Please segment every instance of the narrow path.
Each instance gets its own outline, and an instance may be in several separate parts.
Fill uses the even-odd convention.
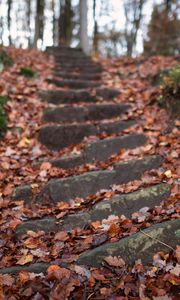
[[[44,111],[38,140],[51,151],[58,151],[70,146],[78,144],[90,136],[101,136],[105,138],[88,141],[81,153],[68,155],[52,160],[51,164],[59,168],[68,169],[94,162],[106,162],[112,155],[117,154],[124,149],[134,149],[146,144],[147,139],[145,135],[136,133],[130,134],[118,135],[125,129],[135,125],[138,121],[135,117],[130,120],[122,120],[121,116],[128,111],[131,111],[131,105],[127,103],[118,104],[115,100],[120,91],[108,88],[101,78],[103,70],[102,66],[94,62],[90,57],[86,57],[80,50],[65,48],[49,48],[48,51],[54,56],[55,62],[54,79],[48,80],[60,89],[41,92],[42,101],[49,101],[50,107]],[[57,232],[66,230],[70,232],[78,227],[83,229],[102,220],[114,218],[116,227],[116,217],[123,215],[127,218],[141,209],[142,215],[146,208],[150,209],[158,205],[169,196],[170,192],[169,186],[164,182],[134,192],[122,195],[114,195],[110,198],[102,197],[97,204],[90,200],[94,194],[109,190],[114,185],[121,185],[139,179],[146,171],[157,169],[162,166],[163,160],[161,156],[148,155],[143,158],[116,163],[112,163],[109,168],[96,171],[88,171],[76,176],[72,176],[62,179],[51,179],[35,197],[35,202],[44,205],[48,211],[49,204],[64,203],[65,206],[73,203],[75,210],[70,209],[69,214],[62,216],[59,221],[53,217],[33,218],[24,222],[16,227],[16,236],[26,235],[29,230],[36,232],[42,230],[48,233],[53,231]],[[149,263],[156,252],[161,250],[168,252],[178,244],[179,238],[179,229],[180,221],[178,219],[157,224],[138,232],[131,232],[130,236],[125,235],[117,241],[109,243],[106,236],[101,242],[95,244],[91,247],[84,247],[84,252],[77,248],[77,254],[81,253],[76,260],[77,264],[89,266],[99,266],[108,255],[121,256],[126,263],[132,264],[140,257],[144,263]],[[45,270],[49,265],[54,263],[53,258],[52,261],[26,266],[15,266],[0,270],[1,273],[16,273],[24,269],[38,273]],[[21,186],[14,191],[12,201],[22,199],[28,204],[34,201],[30,186]],[[83,211],[78,211],[78,207],[82,202],[84,206]],[[108,134],[116,134],[109,138]]]

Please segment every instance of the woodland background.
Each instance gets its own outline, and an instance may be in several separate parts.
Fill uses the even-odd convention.
[[[156,54],[167,55],[176,55],[180,54],[180,38],[179,34],[180,22],[180,6],[177,0],[118,0],[114,1],[110,0],[88,0],[88,34],[90,47],[92,54],[100,54],[106,56],[118,56],[122,55],[133,56],[143,52],[146,55],[152,55]],[[74,46],[78,46],[80,39],[80,12],[79,1],[75,0],[0,0],[0,43],[6,46],[11,45],[24,48],[31,47],[37,47],[42,50],[47,46],[63,44]]]

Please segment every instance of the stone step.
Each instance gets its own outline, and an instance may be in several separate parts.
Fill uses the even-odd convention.
[[[42,202],[48,200],[55,203],[58,202],[63,201],[67,202],[76,197],[86,197],[93,194],[102,189],[108,189],[114,184],[121,184],[129,182],[133,180],[141,178],[144,172],[153,169],[159,168],[162,164],[163,160],[161,156],[148,156],[144,158],[139,160],[131,160],[126,162],[114,164],[111,170],[104,170],[89,172],[76,176],[71,176],[67,178],[61,179],[54,179],[50,180],[47,184],[37,196],[35,201]],[[12,196],[12,200],[16,201],[20,200],[24,200],[28,205],[34,199],[31,186],[30,185],[22,186],[24,185],[18,187],[13,191]]]
[[[77,54],[86,56],[82,50],[81,48],[74,48],[63,46],[59,46],[55,47],[53,46],[49,46],[46,48],[46,52],[49,53],[53,53],[55,55],[59,55],[59,56],[63,54]]]
[[[118,195],[111,198],[107,200],[107,199],[100,202],[93,206],[93,208],[87,213],[83,213],[68,215],[64,220],[63,225],[63,229],[67,230],[71,230],[74,228],[79,226],[83,228],[92,222],[99,221],[106,219],[111,215],[119,216],[124,214],[128,218],[130,218],[132,213],[136,212],[142,208],[147,207],[152,208],[160,204],[161,201],[167,198],[170,194],[170,187],[166,184],[159,184],[149,188],[145,188],[132,193],[122,195]]]
[[[141,259],[144,264],[152,263],[154,255],[158,252],[162,252],[168,253],[174,249],[174,251],[176,247],[179,243],[180,239],[179,227],[180,229],[180,219],[173,219],[168,221],[156,224],[150,227],[132,235],[121,239],[118,242],[105,244],[91,250],[86,251],[77,261],[77,264],[82,265],[95,267],[99,267],[103,263],[105,258],[109,256],[119,256],[123,258],[127,265],[133,265],[137,259]],[[53,261],[49,262],[45,262],[35,263],[29,265],[23,266],[14,266],[0,269],[0,274],[18,274],[21,270],[26,270],[29,272],[38,273],[45,272],[49,266],[53,264],[57,264],[57,261]],[[60,263],[59,265],[62,267],[68,267],[68,263]],[[36,227],[34,229],[36,232]]]
[[[154,225],[149,228],[125,238],[119,240],[118,242],[105,244],[94,249],[87,251],[83,254],[82,254],[77,262],[79,265],[83,265],[97,267],[101,265],[105,257],[110,256],[119,256],[129,265],[133,265],[136,260],[141,259],[142,263],[147,264],[152,262],[153,256],[156,253],[160,251],[163,252],[168,253],[178,245],[180,241],[180,219],[175,219]]]
[[[16,235],[20,235],[25,234],[28,230],[37,231],[42,230],[46,232],[61,230],[71,231],[73,228],[78,227],[84,228],[92,222],[99,220],[100,221],[107,218],[111,215],[119,216],[124,215],[129,218],[131,215],[133,213],[144,207],[152,208],[159,205],[161,201],[165,199],[169,196],[170,192],[170,187],[166,184],[159,184],[151,187],[141,189],[137,191],[132,193],[113,196],[112,198],[107,200],[103,200],[97,204],[96,204],[87,212],[78,213],[69,215],[64,218],[63,223],[58,224],[57,219],[53,217],[45,217],[41,219],[36,219],[27,221],[17,226],[16,231]]]
[[[104,161],[110,156],[113,154],[117,154],[120,150],[125,149],[131,149],[144,145],[146,142],[146,137],[142,134],[130,134],[132,135],[127,135],[122,137],[112,138],[106,139],[91,143],[85,147],[84,151],[87,162],[98,161]],[[121,126],[125,125],[125,121],[123,125]]]
[[[53,74],[57,77],[69,79],[73,79],[84,80],[93,81],[100,80],[101,78],[101,74],[90,74],[86,73],[82,74],[78,73],[60,72],[56,72]]]
[[[85,73],[96,74],[102,72],[102,67],[98,66],[86,65],[76,66],[72,63],[73,64],[68,63],[70,64],[56,65],[54,71],[58,71],[75,72],[75,71],[78,72]]]
[[[79,68],[83,67],[90,68],[95,67],[95,68],[97,67],[102,69],[102,66],[99,64],[92,61],[91,61],[84,59],[83,61],[79,59],[80,60],[76,59],[75,59],[70,61],[69,59],[60,61],[59,62],[56,58],[55,61],[55,66],[58,67],[62,68],[67,67],[81,67]]]
[[[97,88],[94,90],[91,89],[87,90],[67,90],[47,91],[42,91],[40,92],[40,96],[42,99],[54,104],[68,104],[84,102],[90,103],[99,101],[102,97],[105,100],[111,100],[119,95],[121,93],[116,89],[101,88]]]
[[[56,123],[61,122],[82,122],[94,120],[99,120],[108,119],[119,116],[130,108],[131,107],[127,104],[117,104],[111,103],[113,104],[99,104],[93,105],[95,104],[84,106],[67,106],[52,108],[48,108],[44,111],[43,120],[43,121],[48,122],[52,122]]]
[[[91,59],[86,57],[76,57],[76,58],[68,56],[67,57],[63,56],[65,57],[58,57],[54,56],[54,60],[56,65],[60,64],[60,65],[64,63],[66,63],[64,64],[68,63],[72,64],[75,63],[75,65],[88,64],[90,65],[91,64],[95,66],[100,64],[98,64]]]
[[[0,274],[11,274],[15,275],[22,271],[27,271],[31,273],[37,273],[37,274],[45,272],[47,269],[51,264],[52,263],[35,263],[27,266],[28,265],[20,266],[14,266],[5,268],[1,268],[0,270]]]
[[[81,155],[72,155],[57,159],[51,161],[52,165],[56,167],[66,169],[73,168],[76,166],[87,163],[91,163],[95,161],[104,161],[108,159],[112,154],[117,154],[120,150],[125,149],[131,149],[144,145],[146,141],[146,137],[144,135],[140,134],[130,134],[132,135],[127,135],[122,137],[112,138],[101,140],[96,141],[87,145]]]
[[[104,132],[107,134],[118,133],[123,130],[122,129],[124,125],[125,124],[123,123],[115,121],[113,122],[95,124],[85,123],[74,124],[54,125],[45,126],[40,128],[39,134],[38,138],[41,143],[51,150],[58,151],[66,147],[80,143],[84,138],[93,135],[98,135]]]
[[[52,52],[52,51],[48,53],[54,57],[54,59],[66,60],[70,59],[70,61],[78,59],[79,60],[87,60],[92,61],[92,58],[91,57],[86,55],[81,52],[60,52],[62,53]]]
[[[89,172],[77,176],[73,176],[63,179],[54,179],[50,180],[37,197],[36,200],[39,202],[43,202],[45,199],[55,203],[62,201],[68,202],[76,197],[84,198],[90,195],[94,194],[102,189],[108,189],[114,184],[121,184],[129,182],[133,180],[141,178],[142,174],[146,171],[160,167],[162,163],[162,157],[158,156],[149,156],[139,160],[133,160],[121,163],[115,164],[113,170],[104,170]],[[16,191],[16,195],[15,199],[18,199],[18,194]]]
[[[47,79],[48,82],[52,84],[54,84],[59,87],[65,87],[77,89],[92,88],[100,86],[100,82],[92,81],[83,80],[73,79],[62,79],[64,80],[53,78],[55,79]]]

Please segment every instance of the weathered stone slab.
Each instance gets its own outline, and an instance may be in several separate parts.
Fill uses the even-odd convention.
[[[159,251],[164,251],[166,254],[172,250],[164,244],[166,244],[173,248],[180,243],[180,219],[175,219],[169,221],[154,225],[149,228],[125,238],[115,243],[109,243],[88,251],[81,255],[77,263],[81,265],[86,265],[95,267],[100,266],[104,258],[108,256],[121,256],[128,265],[132,265],[137,259],[141,259],[144,264],[152,262],[153,255]]]
[[[51,164],[56,167],[59,168],[68,169],[73,168],[77,166],[85,163],[85,159],[83,155],[70,155],[72,156],[67,156],[59,159],[55,159],[51,161]]]
[[[126,122],[131,123],[133,126],[134,121],[113,121],[115,122],[110,122],[102,123],[98,125],[98,132],[100,133],[104,132],[108,134],[117,133],[125,129],[127,125],[126,126]]]
[[[57,220],[55,218],[49,217],[45,217],[41,219],[33,219],[25,222],[21,224],[16,227],[16,234],[19,235],[25,234],[28,230],[37,231],[41,231],[48,232],[55,231],[58,229],[58,225],[56,223]]]
[[[59,56],[62,53],[67,53],[67,52],[71,53],[75,52],[74,53],[78,52],[83,54],[85,55],[81,48],[79,47],[71,47],[62,45],[60,46],[47,46],[46,48],[46,52],[50,52],[57,53]]]
[[[74,67],[82,68],[86,67],[87,69],[90,68],[95,68],[97,67],[102,69],[102,66],[98,63],[93,62],[95,61],[89,60],[86,58],[83,59],[81,58],[73,60],[68,59],[66,60],[58,60],[58,58],[56,58],[55,61],[56,68],[57,67],[63,68],[66,67],[64,68],[69,67],[75,68]]]
[[[56,66],[54,70],[55,71],[64,71],[68,72],[67,71],[71,72],[78,71],[83,73],[83,72],[87,73],[88,72],[92,74],[92,73],[94,74],[102,72],[102,68],[101,66],[83,65],[80,66],[76,65],[72,64],[74,63],[70,64],[69,62],[69,64],[57,65]]]
[[[118,133],[131,125],[133,125],[133,121],[129,121],[126,125],[126,121],[117,121],[115,122],[111,122],[104,124],[90,124],[82,123],[75,125],[72,124],[58,125],[45,126],[40,129],[39,136],[39,141],[43,144],[48,148],[52,150],[58,150],[63,149],[63,148],[68,146],[77,144],[83,140],[83,138],[92,135],[96,135],[101,133],[104,132],[109,134],[114,133]],[[87,150],[88,152],[88,156],[92,154]],[[139,137],[138,142],[141,136],[137,136]],[[137,142],[137,147],[139,145]]]
[[[106,199],[93,206],[88,212],[83,212],[66,216],[63,223],[57,224],[57,220],[52,217],[27,221],[17,226],[16,231],[16,235],[23,235],[29,230],[37,231],[42,230],[46,232],[53,231],[62,230],[71,230],[77,226],[83,228],[92,222],[97,220],[101,221],[111,215],[121,216],[122,214],[129,218],[133,213],[144,207],[152,208],[160,204],[161,201],[169,196],[170,192],[170,187],[166,184],[159,184],[154,186],[142,189],[132,193],[120,195],[115,196],[110,199]]]
[[[67,47],[47,47],[46,50],[47,53],[53,55],[53,56],[58,58],[59,57],[79,57],[79,58],[83,57],[87,58],[89,57],[90,59],[90,56],[85,55],[82,50],[83,49],[73,48],[74,49]]]
[[[66,63],[71,63],[71,64],[75,62],[75,64],[89,64],[89,65],[91,64],[96,65],[96,62],[91,59],[91,58],[83,56],[77,56],[77,54],[75,55],[76,57],[74,58],[74,54],[72,58],[70,55],[65,56],[65,55],[60,56],[54,55],[54,59],[55,63],[60,64],[65,62]]]
[[[94,105],[90,104],[92,105],[73,107],[74,106],[69,106],[53,108],[47,108],[44,112],[43,120],[47,122],[75,122],[73,121],[81,122],[91,120],[97,120],[108,119],[113,117],[117,117],[119,116],[130,108],[130,105],[126,104],[98,104]],[[104,124],[100,127],[102,127],[106,129],[106,125]]]
[[[104,99],[108,99],[106,100],[110,99],[109,100],[114,98],[118,96],[120,93],[120,91],[116,89],[104,88],[100,88],[96,89],[96,95]]]
[[[139,179],[146,170],[157,168],[162,164],[162,158],[158,156],[152,156],[139,160],[135,160],[124,163],[120,163],[115,165],[113,170],[107,170],[90,172],[86,173],[76,176],[69,177],[64,179],[56,179],[50,180],[37,197],[37,201],[41,201],[49,199],[52,202],[67,201],[67,202],[76,197],[80,197],[84,198],[92,194],[94,194],[98,191],[102,189],[109,189],[112,184],[119,184],[126,183],[132,180]]]
[[[95,161],[99,160],[100,161],[105,161],[110,156],[113,154],[117,154],[121,149],[125,148],[132,149],[130,148],[135,148],[142,145],[146,142],[146,139],[144,135],[142,135],[136,134],[138,135],[131,134],[133,135],[129,135],[121,137],[111,138],[103,140],[99,140],[89,144],[85,148],[81,155],[73,155],[53,160],[51,162],[54,166],[65,169],[72,168],[81,164],[89,163]],[[129,126],[134,124],[129,123]]]
[[[52,53],[48,53],[53,56],[55,60],[66,61],[73,61],[77,59],[78,60],[88,60],[92,61],[91,57],[90,56],[86,56],[84,53],[80,52],[68,52],[54,53],[50,52]]]
[[[95,120],[108,119],[113,117],[117,117],[128,110],[131,106],[128,104],[97,104],[93,105],[89,105],[83,108],[86,110],[85,120]]]
[[[127,135],[122,137],[112,138],[107,139],[94,142],[86,146],[85,150],[84,151],[84,155],[87,162],[98,161],[103,161],[113,154],[117,154],[121,149],[130,149],[138,147],[143,145],[146,141],[146,137],[142,134],[130,134],[132,135]]]
[[[80,143],[85,136],[95,135],[99,132],[96,126],[92,124],[82,124],[74,125],[69,124],[65,125],[58,125],[42,127],[40,130],[38,140],[48,148],[52,150],[59,150],[65,147],[75,144]]]
[[[89,81],[93,80],[91,81],[100,80],[101,78],[101,74],[90,74],[86,73],[80,74],[82,73],[77,73],[61,72],[56,72],[53,74],[57,77],[59,77],[69,79],[87,80]]]
[[[106,171],[97,171],[85,173],[77,176],[68,177],[67,179],[54,179],[50,180],[48,184],[44,187],[42,191],[37,197],[37,201],[43,201],[44,198],[49,199],[51,202],[68,201],[76,197],[81,197],[83,198],[89,195],[94,194],[99,190],[109,186],[113,184],[115,175],[114,171],[104,170]]]
[[[67,91],[62,90],[56,91],[48,91],[50,92],[45,91],[41,91],[40,93],[40,97],[44,100],[54,104],[68,104],[84,102],[95,102],[99,101],[99,98],[103,98],[105,100],[111,100],[119,95],[121,93],[116,89],[99,88],[92,91],[91,89],[87,90],[65,90]]]
[[[27,202],[27,203],[32,201],[33,196],[32,189],[30,185],[23,185],[21,186],[20,186],[15,189],[14,190],[12,195],[12,199],[16,201],[16,200],[20,201],[18,200],[23,200]]]
[[[126,162],[120,163],[114,165],[114,168],[116,172],[116,182],[117,180],[119,184],[125,183],[131,181],[135,179],[140,179],[142,175],[144,172],[152,169],[156,169],[160,167],[162,165],[163,159],[162,157],[158,155],[153,155],[155,156],[148,156],[142,159],[136,160],[131,160]]]
[[[52,91],[41,91],[40,93],[40,97],[44,100],[54,104],[68,104],[84,102],[94,102],[98,101],[98,97],[97,97],[94,95],[92,95],[91,91],[85,90],[56,90]]]
[[[127,194],[114,196],[111,200],[105,200],[100,202],[95,205],[90,213],[91,219],[93,221],[106,218],[110,215],[125,215],[126,217],[130,217],[132,213],[137,211],[143,207],[147,207],[151,208],[157,205],[159,205],[162,200],[166,198],[170,195],[170,187],[166,184],[159,184],[149,188],[145,188],[140,190],[139,191]]]
[[[77,89],[92,88],[100,86],[100,82],[90,81],[85,80],[71,79],[62,79],[64,80],[57,79],[53,78],[55,79],[48,79],[48,82],[54,84],[59,87],[65,87]]]
[[[33,263],[35,264],[31,264],[27,266],[23,265],[25,266],[14,266],[0,269],[0,274],[13,274],[15,275],[22,271],[26,271],[30,272],[37,273],[37,274],[42,273],[46,271],[50,264],[51,263]]]
[[[103,200],[95,205],[93,207],[88,213],[84,213],[69,215],[64,219],[63,228],[67,230],[70,230],[77,226],[81,227],[85,227],[90,223],[98,220],[100,221],[107,218],[111,215],[117,215],[115,216],[125,215],[126,217],[130,217],[132,213],[133,213],[144,207],[152,208],[160,204],[161,201],[169,196],[170,192],[170,187],[166,184],[159,184],[148,188],[144,188],[135,192],[127,194],[119,195],[115,196],[110,199]]]

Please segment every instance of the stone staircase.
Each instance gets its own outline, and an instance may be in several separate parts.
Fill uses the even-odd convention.
[[[109,134],[116,133],[117,136],[100,139],[87,143],[80,154],[67,155],[51,161],[52,165],[59,168],[68,169],[88,163],[99,161],[105,161],[113,154],[118,154],[121,149],[132,149],[146,144],[146,136],[141,134],[118,135],[123,130],[134,125],[139,120],[121,121],[121,115],[132,108],[129,104],[117,104],[114,100],[120,92],[115,89],[110,89],[103,85],[101,78],[102,67],[83,54],[81,50],[66,48],[59,49],[48,47],[48,52],[54,56],[55,62],[54,78],[48,81],[62,88],[51,91],[42,91],[40,95],[43,101],[49,101],[50,107],[44,111],[41,128],[39,134],[39,141],[50,150],[58,151],[68,146],[75,145],[83,141],[85,137],[98,135],[104,133]],[[47,217],[25,221],[16,227],[16,235],[21,236],[29,230],[35,231],[40,230],[47,232],[62,230],[71,230],[76,227],[87,228],[92,222],[101,221],[113,215],[117,216],[124,215],[130,218],[131,214],[145,207],[153,208],[158,205],[170,195],[170,188],[165,182],[156,185],[138,190],[132,193],[116,195],[94,204],[86,211],[73,213],[64,217],[63,222],[59,222],[53,217]],[[36,202],[46,205],[47,201],[54,203],[61,201],[70,202],[77,197],[85,199],[103,189],[111,189],[113,184],[120,185],[140,178],[146,171],[162,167],[163,159],[159,156],[147,156],[143,158],[116,163],[109,169],[89,172],[61,179],[51,179],[35,198]],[[84,252],[76,263],[89,266],[100,266],[104,258],[109,255],[122,257],[128,264],[132,264],[140,257],[145,264],[150,262],[154,253],[161,250],[168,252],[178,243],[180,222],[177,218],[169,221],[153,225],[147,229],[123,238],[114,243],[106,243]],[[40,272],[45,270],[49,264],[53,264],[53,262],[25,266],[17,266],[0,270],[1,273],[16,273],[23,269],[35,272]],[[16,189],[12,196],[13,201],[22,199],[28,204],[34,200],[30,186],[23,186]],[[119,117],[118,121],[113,119]]]

